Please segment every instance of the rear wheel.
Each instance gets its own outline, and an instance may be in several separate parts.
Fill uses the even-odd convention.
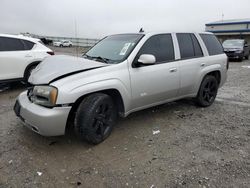
[[[199,106],[206,107],[210,106],[214,101],[217,95],[218,87],[218,83],[215,77],[210,75],[207,75],[203,80],[200,86],[200,88],[196,98],[196,100]]]
[[[249,54],[245,56],[245,59],[248,60],[249,58]]]
[[[61,45],[60,43],[60,47],[63,47],[62,43]]]
[[[110,96],[102,93],[97,93],[89,96],[84,99],[79,106],[77,111],[76,114],[74,125],[75,132],[84,140],[85,140],[90,143],[94,144],[98,144],[105,140],[111,133],[114,125],[115,125],[117,117],[117,111],[113,101],[112,100]]]

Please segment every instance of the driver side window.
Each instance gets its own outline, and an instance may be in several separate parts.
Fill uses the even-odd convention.
[[[155,56],[156,60],[156,64],[164,63],[167,62],[171,61],[175,59],[174,50],[174,48],[171,34],[161,34],[153,36],[147,40],[141,48],[136,57],[135,60],[137,62],[141,54],[150,54]]]

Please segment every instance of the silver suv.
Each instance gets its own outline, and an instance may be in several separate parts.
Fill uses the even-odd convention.
[[[48,58],[40,64],[32,73],[29,80],[32,87],[19,95],[14,108],[16,114],[24,123],[27,127],[44,136],[52,136],[63,135],[68,127],[72,126],[77,134],[83,139],[97,145],[109,136],[116,122],[118,115],[125,117],[136,111],[183,98],[195,98],[197,104],[203,107],[210,106],[215,100],[218,88],[223,85],[227,78],[228,61],[220,43],[212,33],[140,33],[138,34],[122,34],[109,36],[103,39],[80,58],[61,55]]]

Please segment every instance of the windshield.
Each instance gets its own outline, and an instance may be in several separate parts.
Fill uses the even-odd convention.
[[[238,48],[243,46],[244,41],[242,40],[227,40],[223,42],[223,47],[226,48]]]
[[[132,51],[136,45],[139,41],[144,35],[140,34],[122,34],[118,35],[108,36],[98,43],[85,54],[83,56],[84,58],[93,59],[107,63],[119,63],[125,60]]]

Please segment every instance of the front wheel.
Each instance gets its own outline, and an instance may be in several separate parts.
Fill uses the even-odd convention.
[[[96,93],[86,97],[81,103],[78,108],[76,113],[74,125],[75,132],[84,140],[85,140],[90,143],[94,144],[98,144],[105,140],[111,133],[114,125],[115,125],[117,117],[117,111],[113,101],[110,96],[102,93]]]
[[[217,95],[218,87],[218,83],[215,77],[210,75],[207,75],[203,80],[200,86],[200,88],[196,98],[196,100],[199,106],[206,107],[211,106],[214,101]]]

